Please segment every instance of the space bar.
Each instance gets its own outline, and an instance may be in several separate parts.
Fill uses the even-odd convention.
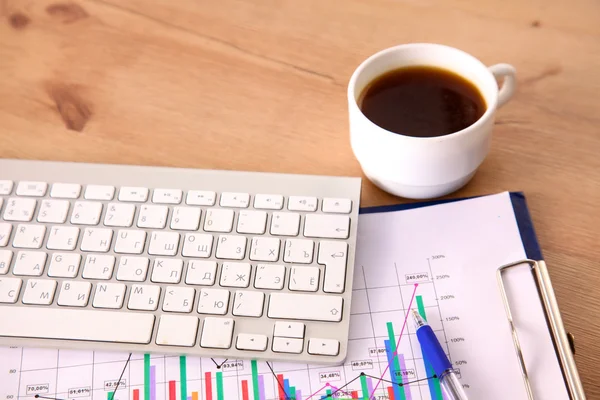
[[[70,309],[0,306],[0,336],[11,337],[18,337],[109,342],[136,343],[146,344],[150,342],[155,318],[153,314],[114,312]]]

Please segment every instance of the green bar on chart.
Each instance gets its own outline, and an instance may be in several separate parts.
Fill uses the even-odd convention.
[[[260,400],[259,382],[258,373],[257,361],[255,360],[251,360],[252,379],[253,389],[253,394],[254,400]]]
[[[220,400],[224,400],[223,385],[223,376],[221,371],[220,371],[216,373],[217,395],[217,399]]]
[[[114,393],[113,391],[109,391],[108,393],[107,391],[107,400],[112,400],[113,398]]]
[[[430,379],[430,384],[433,388],[435,395],[435,400],[444,400],[442,394],[440,383],[438,377]],[[427,317],[422,297],[423,296],[417,295],[416,300],[419,313],[424,320],[427,321]],[[430,365],[427,369],[429,376],[433,376],[434,372]]]
[[[403,383],[401,368],[400,370],[399,359],[397,353],[395,334],[392,322],[387,322],[387,329],[390,348],[391,352],[392,352],[394,373],[396,376],[392,378],[392,382],[396,382]],[[404,386],[400,386],[398,391],[400,395],[400,399],[395,400],[406,400],[406,396]]]
[[[144,400],[150,400],[150,354],[145,354],[144,357]]]
[[[360,375],[360,380],[363,394],[362,397],[363,400],[369,400],[369,393],[366,376],[363,374]]]
[[[180,390],[181,400],[188,400],[187,397],[187,369],[186,356],[180,356]]]
[[[296,400],[296,388],[293,386],[291,386],[290,389],[290,400]]]

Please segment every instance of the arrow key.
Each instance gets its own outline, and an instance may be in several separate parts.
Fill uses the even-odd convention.
[[[304,235],[306,237],[326,238],[345,239],[349,238],[350,221],[350,217],[346,215],[311,214],[307,214],[305,218]]]
[[[339,341],[332,339],[310,338],[308,346],[308,354],[322,355],[335,356],[339,354]]]
[[[237,335],[236,348],[242,350],[265,351],[267,348],[267,336],[258,334],[251,334],[241,333]]]
[[[303,338],[304,336],[305,324],[298,322],[279,321],[275,323],[274,333],[273,335],[277,337],[298,338]]]
[[[280,337],[273,337],[273,344],[272,349],[274,352],[291,353],[298,353],[296,354],[302,353],[303,347],[303,339],[284,338]]]

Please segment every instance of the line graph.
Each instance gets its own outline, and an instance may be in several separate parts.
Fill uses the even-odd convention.
[[[348,359],[344,365],[328,367],[275,362],[269,363],[246,360],[233,360],[136,354],[119,354],[46,349],[0,348],[0,356],[3,364],[0,368],[0,400],[18,400],[38,398],[59,399],[130,400],[310,400],[331,398],[342,399],[443,400],[437,379],[424,363],[413,328],[407,321],[408,310],[415,307],[428,320],[451,356],[446,325],[455,326],[460,323],[460,317],[454,313],[441,313],[440,308],[451,303],[458,296],[449,290],[452,274],[443,267],[449,261],[443,254],[422,259],[410,267],[394,263],[374,268],[368,265],[360,265],[356,269]],[[458,348],[462,343],[458,341],[450,344]]]

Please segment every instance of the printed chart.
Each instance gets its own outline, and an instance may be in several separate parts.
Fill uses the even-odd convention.
[[[132,400],[300,400],[332,398],[343,399],[443,400],[440,385],[429,366],[424,363],[411,320],[406,318],[407,310],[414,307],[431,324],[459,371],[467,369],[467,360],[454,358],[466,339],[449,333],[459,331],[461,316],[452,311],[451,304],[456,298],[450,289],[452,285],[451,260],[442,254],[422,258],[410,268],[394,263],[374,265],[358,264],[355,272],[349,354],[345,365],[329,367],[274,362],[268,363],[249,360],[232,360],[139,354],[92,352],[48,349],[0,348],[0,400],[19,400],[39,398],[54,399]],[[468,377],[465,373],[464,386],[469,390]]]

